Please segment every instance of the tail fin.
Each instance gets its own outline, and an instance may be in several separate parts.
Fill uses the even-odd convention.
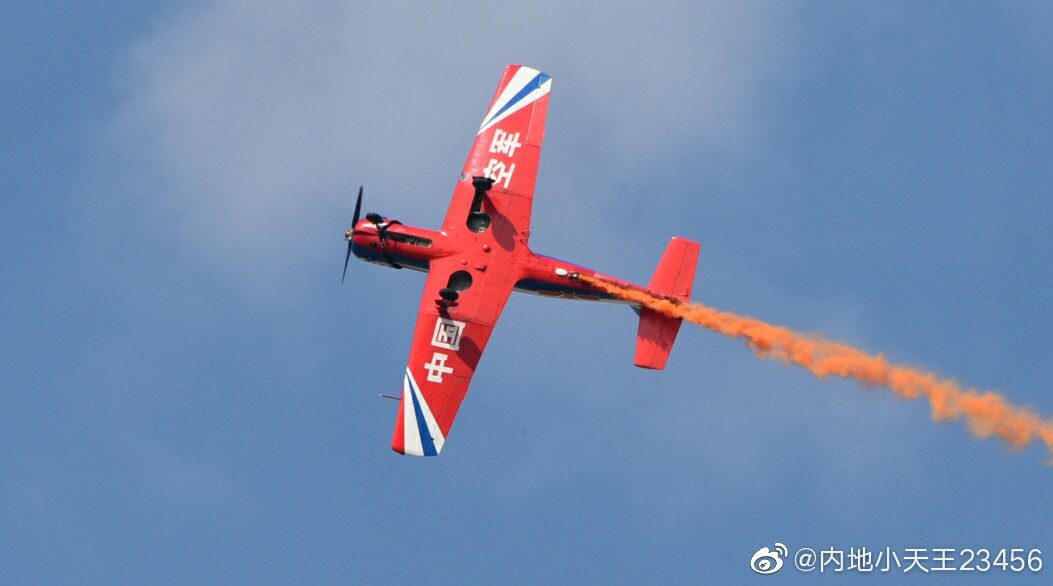
[[[687,301],[690,297],[700,248],[698,243],[674,236],[670,242],[647,288],[657,293]],[[639,367],[659,370],[664,369],[681,324],[682,319],[668,317],[645,307],[640,309],[640,315],[635,358],[635,365]]]

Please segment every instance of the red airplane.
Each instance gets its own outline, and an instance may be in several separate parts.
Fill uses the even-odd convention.
[[[554,297],[622,302],[577,280],[578,275],[588,275],[663,297],[687,300],[691,293],[700,244],[675,237],[669,243],[647,289],[556,259],[533,253],[528,246],[533,195],[551,87],[551,76],[525,66],[509,65],[505,71],[481,125],[439,232],[418,228],[372,213],[359,222],[363,189],[358,194],[352,227],[344,234],[348,245],[344,268],[345,277],[351,253],[363,260],[396,268],[409,268],[429,273],[424,288],[403,385],[392,448],[405,455],[432,456],[440,454],[488,340],[512,290]],[[664,316],[644,307],[633,306],[639,315],[635,366],[663,370],[682,321]]]

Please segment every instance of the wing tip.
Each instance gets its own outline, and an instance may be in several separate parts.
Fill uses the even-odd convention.
[[[436,445],[435,450],[433,451],[421,450],[423,451],[406,450],[403,443],[398,440],[401,438],[396,438],[392,443],[391,447],[393,451],[403,456],[424,457],[432,457],[440,455],[441,451],[441,445]]]
[[[399,412],[391,445],[393,451],[404,455],[417,456],[436,456],[440,454],[445,442],[445,438],[408,367],[404,380],[403,396],[400,402]]]

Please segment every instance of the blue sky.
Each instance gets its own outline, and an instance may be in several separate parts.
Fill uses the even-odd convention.
[[[702,242],[695,296],[707,304],[851,343],[1053,414],[1050,389],[1053,184],[1053,10],[1044,3],[668,3],[644,8],[635,3],[411,6],[406,3],[190,1],[8,4],[0,21],[0,158],[3,328],[0,351],[0,583],[473,583],[606,582],[719,583],[802,579],[791,567],[770,578],[749,571],[749,559],[761,546],[1019,548],[1051,550],[1048,454],[1036,446],[1015,453],[996,441],[975,441],[961,423],[933,424],[927,406],[756,358],[741,343],[686,325],[664,373],[632,368],[635,316],[625,308],[516,296],[509,302],[441,458],[401,458],[388,449],[396,405],[376,397],[399,389],[423,276],[356,263],[340,288],[343,241],[358,184],[366,185],[366,208],[427,228],[439,224],[476,128],[506,63],[528,63],[555,78],[530,238],[533,249],[644,283],[671,235]],[[1004,579],[998,571],[952,576],[991,584]],[[878,580],[940,579],[892,573]]]

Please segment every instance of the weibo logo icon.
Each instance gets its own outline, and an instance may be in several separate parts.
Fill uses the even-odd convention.
[[[760,548],[752,557],[750,561],[750,568],[755,572],[761,574],[772,574],[778,572],[781,568],[783,564],[783,558],[788,555],[788,549],[784,544],[776,542],[774,552],[767,546]]]

